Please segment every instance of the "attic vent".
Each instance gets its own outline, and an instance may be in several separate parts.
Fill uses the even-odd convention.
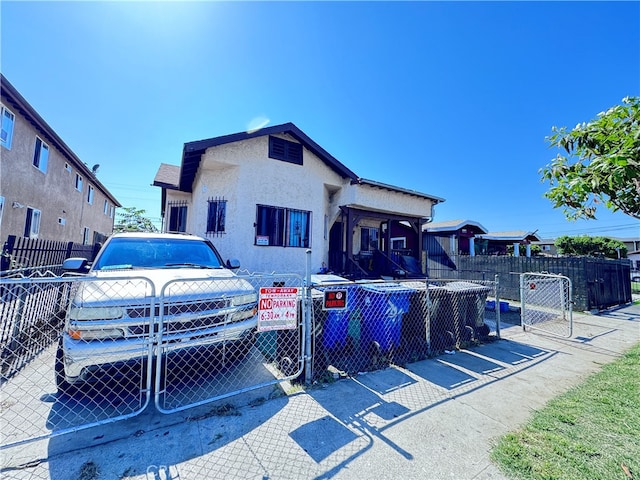
[[[302,145],[298,143],[290,141],[277,137],[269,136],[269,157],[275,159],[299,165],[303,165],[303,158]]]

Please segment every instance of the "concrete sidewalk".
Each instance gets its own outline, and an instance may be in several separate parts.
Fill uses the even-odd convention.
[[[256,392],[247,405],[223,411],[212,405],[169,416],[148,412],[130,420],[96,428],[2,452],[2,479],[214,479],[444,479],[473,479],[504,478],[488,457],[495,439],[525,423],[533,411],[617,357],[640,340],[640,305],[629,306],[595,315],[574,314],[574,335],[570,340],[524,331],[518,325],[502,329],[502,340],[440,357],[337,381],[330,385],[268,399],[275,392]]]

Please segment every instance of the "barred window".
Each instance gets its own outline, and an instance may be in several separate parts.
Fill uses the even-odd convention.
[[[227,201],[224,198],[209,198],[208,203],[207,226],[207,234],[221,235],[221,234],[225,233],[226,209],[226,205]]]
[[[261,246],[310,247],[311,216],[311,212],[270,206],[257,205],[256,239],[255,244]]]

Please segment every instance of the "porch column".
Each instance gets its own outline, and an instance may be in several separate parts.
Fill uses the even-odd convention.
[[[456,236],[457,235],[453,234],[450,237],[450,243],[451,255],[456,255],[458,250],[457,247]]]
[[[469,252],[470,256],[475,256],[475,236],[474,238],[473,236],[469,238]]]
[[[531,257],[531,246],[530,244],[526,244],[526,257]]]
[[[519,244],[520,243],[516,242],[513,244],[514,250],[514,255],[515,257],[519,257]]]

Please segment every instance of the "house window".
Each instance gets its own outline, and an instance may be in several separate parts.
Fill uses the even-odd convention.
[[[94,188],[91,186],[88,187],[87,201],[89,204],[93,204],[94,198]]]
[[[303,156],[302,145],[298,143],[290,141],[277,137],[269,136],[269,157],[272,158],[299,165],[303,165]]]
[[[63,226],[66,225],[66,219],[62,217],[59,217],[58,219],[58,223]]]
[[[183,203],[179,202],[174,202],[169,204],[170,207],[169,212],[169,232],[186,232],[187,208],[186,202]]]
[[[549,251],[551,250],[551,246],[549,245],[543,245],[542,248],[543,251]]]
[[[4,196],[0,196],[0,224],[1,226],[4,207],[5,200]]]
[[[65,163],[65,170],[69,172],[70,173],[72,172],[72,168],[70,164],[66,162]]]
[[[257,210],[256,235],[255,245],[268,246],[303,247],[308,248],[310,244],[311,212],[277,207],[258,205]]]
[[[78,191],[82,192],[83,183],[83,179],[81,175],[77,174],[76,173],[75,182],[75,187]]]
[[[90,234],[90,230],[88,227],[84,227],[83,230],[83,245],[88,245],[89,243]]]
[[[372,252],[378,249],[379,228],[373,227],[361,227],[361,243],[360,252]]]
[[[207,230],[207,234],[221,234],[225,232],[226,206],[227,200],[216,198],[215,199],[211,198],[208,201]]]
[[[33,160],[33,165],[46,174],[47,169],[49,149],[48,145],[38,137],[36,137],[35,148]]]
[[[109,212],[109,216],[110,218],[114,218],[114,215],[115,207],[116,206],[112,205],[111,204]]]
[[[108,215],[109,207],[108,201],[106,200],[104,200],[103,209],[103,213],[106,215]]]
[[[26,217],[24,235],[24,237],[29,238],[38,238],[39,231],[40,229],[41,211],[30,207],[27,208]]]
[[[15,120],[15,115],[5,107],[2,107],[2,121],[0,135],[0,141],[3,146],[8,149],[11,149],[12,140]]]
[[[406,249],[406,237],[394,237],[390,239],[391,245],[391,249],[394,250],[399,250]]]

